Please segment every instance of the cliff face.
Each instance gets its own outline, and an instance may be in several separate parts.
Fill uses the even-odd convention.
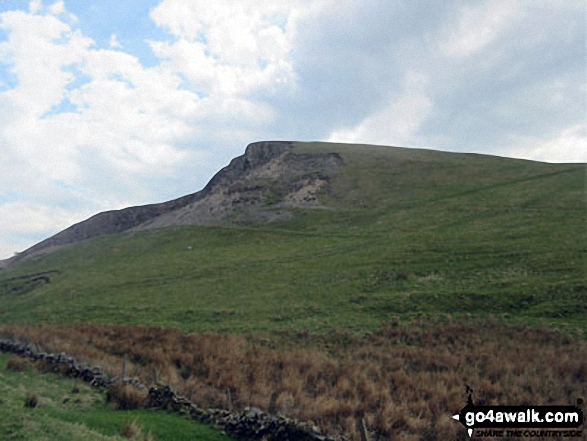
[[[226,222],[246,223],[251,222],[264,222],[290,218],[293,213],[287,209],[295,207],[319,207],[318,193],[326,191],[328,187],[329,174],[344,163],[336,153],[307,155],[295,153],[291,142],[254,142],[246,148],[245,154],[232,160],[229,165],[218,172],[201,191],[167,202],[103,212],[74,225],[35,245],[9,260],[11,264],[36,254],[49,252],[62,246],[105,235],[127,231],[183,225],[212,224]]]
[[[342,159],[336,154],[314,154],[310,155],[296,154],[290,143],[263,142],[249,145],[244,155],[235,159],[226,167],[216,174],[198,196],[179,208],[164,213],[138,225],[135,229],[157,228],[178,225],[210,224],[226,222],[245,223],[274,221],[292,217],[291,207],[319,207],[318,193],[327,190],[330,173],[342,164]]]

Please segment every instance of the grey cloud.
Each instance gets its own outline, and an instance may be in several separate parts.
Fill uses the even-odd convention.
[[[294,42],[294,66],[298,80],[296,96],[275,96],[268,100],[278,111],[277,119],[265,128],[266,132],[288,138],[323,139],[340,127],[352,127],[379,110],[396,102],[402,94],[402,83],[411,71],[423,74],[430,81],[424,91],[432,103],[430,114],[416,134],[419,145],[463,151],[473,148],[479,151],[495,152],[499,145],[516,136],[549,136],[581,121],[584,116],[585,42],[584,16],[580,2],[571,5],[548,2],[531,2],[522,7],[522,15],[508,17],[499,35],[471,56],[455,57],[443,53],[442,40],[458,26],[462,6],[482,6],[488,2],[374,2],[370,3],[338,2],[336,10],[325,10],[299,24]]]
[[[284,112],[277,123],[287,134],[301,134],[313,138],[327,138],[331,131],[341,126],[352,126],[398,97],[406,71],[412,64],[409,54],[410,48],[423,46],[422,41],[437,32],[452,8],[441,2],[418,4],[411,2],[386,2],[360,3],[347,1],[337,2],[335,10],[328,9],[299,23],[294,41],[294,67],[299,82],[296,96],[280,97],[273,103]]]
[[[520,136],[546,136],[583,121],[585,98],[581,89],[584,85],[585,73],[585,30],[581,23],[583,19],[571,10],[559,10],[554,5],[550,8],[539,7],[530,9],[522,20],[513,28],[479,53],[460,61],[441,59],[430,94],[434,104],[434,112],[422,126],[420,135],[431,137],[440,133],[448,137],[451,144],[461,150],[480,148],[490,152],[511,137]]]

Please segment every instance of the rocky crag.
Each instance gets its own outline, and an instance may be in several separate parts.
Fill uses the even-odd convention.
[[[327,191],[330,174],[343,165],[343,161],[337,153],[315,154],[301,154],[294,151],[293,142],[272,141],[253,143],[246,147],[245,154],[234,159],[214,176],[201,191],[166,202],[103,212],[68,228],[22,252],[2,264],[9,265],[35,255],[47,253],[64,246],[101,236],[123,232],[182,225],[204,225],[208,224],[269,222],[293,217],[292,208],[321,207],[318,195]]]

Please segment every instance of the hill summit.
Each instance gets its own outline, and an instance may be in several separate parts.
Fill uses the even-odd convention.
[[[132,230],[139,230],[184,225],[202,225],[229,222],[240,223],[264,222],[291,218],[293,207],[321,207],[316,193],[327,191],[330,174],[344,164],[338,153],[294,153],[293,142],[281,141],[249,143],[243,155],[234,159],[216,174],[202,190],[171,201],[102,212],[72,226],[37,244],[7,261],[11,264],[31,256],[50,252],[61,247],[97,237]]]

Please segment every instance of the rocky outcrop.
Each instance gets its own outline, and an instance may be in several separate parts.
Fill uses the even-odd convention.
[[[250,145],[243,156],[236,158],[216,175],[212,179],[202,192],[202,196],[180,208],[165,213],[139,225],[135,229],[139,230],[180,225],[197,225],[229,222],[238,223],[268,222],[287,219],[292,216],[291,208],[303,207],[307,208],[320,207],[319,194],[327,190],[331,172],[342,165],[343,161],[337,153],[307,155],[295,153],[289,143],[277,143],[265,142]]]
[[[39,243],[6,261],[2,262],[3,267],[29,257],[50,252],[63,246],[106,235],[130,231],[181,225],[213,224],[227,222],[239,223],[266,222],[288,219],[292,216],[291,207],[320,207],[319,194],[327,191],[330,174],[344,163],[337,153],[317,154],[297,154],[291,142],[271,141],[250,144],[243,155],[232,160],[229,165],[220,170],[201,191],[167,202],[103,212],[74,225]]]

